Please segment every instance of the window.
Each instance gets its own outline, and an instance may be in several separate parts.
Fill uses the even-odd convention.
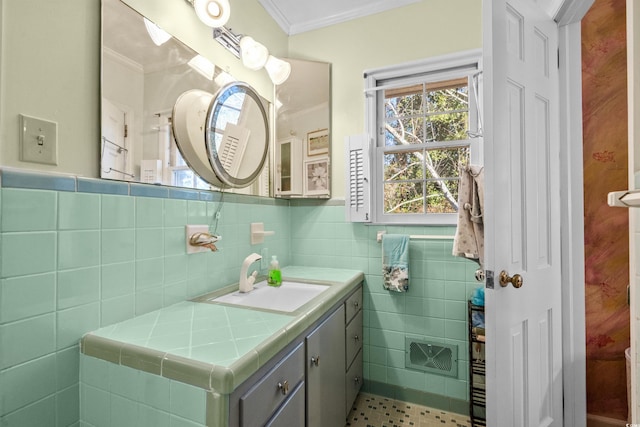
[[[211,186],[197,175],[193,171],[186,163],[173,140],[172,139],[170,162],[170,168],[172,176],[171,181],[171,185],[175,186],[193,188],[206,190],[210,190]]]
[[[433,224],[455,224],[458,200],[459,164],[479,163],[481,146],[478,100],[479,52],[471,52],[385,69],[366,72],[367,115],[371,161],[371,219],[374,223]],[[349,192],[355,195],[359,195],[357,187]]]

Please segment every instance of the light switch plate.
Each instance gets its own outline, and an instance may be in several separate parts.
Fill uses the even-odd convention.
[[[57,165],[57,123],[41,119],[20,114],[19,116],[20,126],[20,161],[39,163],[44,164]]]

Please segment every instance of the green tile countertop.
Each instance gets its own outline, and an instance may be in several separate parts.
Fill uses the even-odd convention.
[[[191,301],[186,301],[88,333],[81,340],[81,351],[85,354],[189,384],[221,394],[229,394],[275,355],[315,322],[339,301],[350,293],[364,278],[363,272],[354,270],[311,267],[289,266],[282,269],[283,279],[302,280],[330,285],[329,289],[295,311],[289,313]],[[207,295],[207,298],[216,297],[238,289],[236,284]]]

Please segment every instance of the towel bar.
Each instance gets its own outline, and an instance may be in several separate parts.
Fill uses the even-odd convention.
[[[412,240],[453,240],[455,236],[447,235],[411,235],[408,237]],[[382,240],[382,235],[387,233],[385,232],[387,231],[378,231],[377,234],[377,241],[379,244]]]

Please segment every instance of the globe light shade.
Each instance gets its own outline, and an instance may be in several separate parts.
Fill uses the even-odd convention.
[[[206,58],[200,55],[196,55],[187,63],[190,67],[204,77],[209,80],[213,80],[215,72],[215,65],[210,61]]]
[[[275,85],[279,85],[285,82],[288,78],[291,72],[291,66],[288,62],[275,57],[270,55],[264,67],[265,67],[270,78]]]
[[[243,36],[240,40],[240,55],[244,66],[251,70],[258,70],[265,66],[269,57],[269,52],[265,46],[257,42],[251,36]]]
[[[230,15],[230,5],[228,0],[194,0],[193,4],[196,14],[201,21],[206,25],[213,28],[221,27],[225,25],[229,19]]]
[[[233,76],[228,73],[224,71],[221,71],[214,79],[215,84],[219,87],[221,87],[233,82],[237,81],[236,80]]]

